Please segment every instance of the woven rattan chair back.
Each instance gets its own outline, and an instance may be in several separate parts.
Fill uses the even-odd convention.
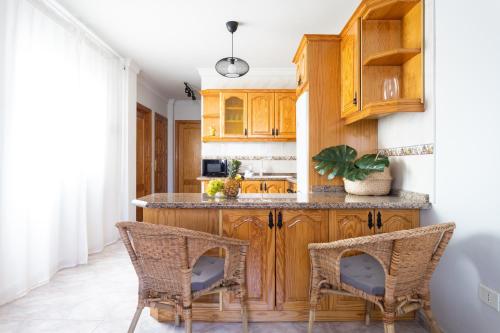
[[[325,294],[347,294],[360,297],[379,306],[384,314],[384,322],[386,326],[386,332],[393,332],[396,312],[400,314],[422,308],[430,322],[433,332],[438,332],[437,324],[432,318],[432,314],[430,310],[430,297],[429,284],[433,273],[455,229],[455,223],[446,223],[419,228],[369,236],[341,240],[329,243],[309,244],[309,248],[311,260],[311,280],[310,289],[311,315],[309,332],[311,331],[314,318],[314,311],[320,297]],[[353,251],[366,253],[380,262],[385,274],[385,294],[381,296],[368,294],[342,282],[340,278],[340,262],[343,255],[353,253]]]
[[[116,224],[120,234],[121,238],[127,250],[139,280],[139,291],[138,308],[129,329],[130,333],[134,331],[141,312],[145,306],[154,307],[172,306],[176,313],[176,323],[179,319],[180,312],[183,313],[186,324],[186,332],[191,333],[192,299],[208,294],[227,291],[236,293],[240,298],[242,307],[243,331],[247,330],[245,267],[247,250],[249,245],[248,241],[233,239],[181,228],[137,222],[120,222]],[[203,290],[191,291],[192,268],[200,257],[208,251],[215,248],[223,248],[225,253],[224,272],[224,277],[222,281],[217,281]]]

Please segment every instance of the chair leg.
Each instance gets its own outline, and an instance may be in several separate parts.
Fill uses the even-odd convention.
[[[315,306],[313,306],[310,308],[309,315],[308,332],[308,333],[312,333],[313,331],[313,326],[315,319],[315,310],[316,312]]]
[[[138,306],[135,313],[131,323],[129,327],[128,333],[132,333],[134,332],[139,319],[141,315],[142,311],[144,307],[142,306]]]
[[[239,293],[240,302],[241,310],[242,327],[243,333],[248,333],[248,310],[247,297],[246,290],[245,286],[241,286],[241,289]]]
[[[180,325],[180,316],[177,312],[175,315],[175,321],[174,323],[175,327],[179,327]]]
[[[185,332],[188,333],[192,333],[192,307],[190,306],[186,308],[185,307],[184,312],[185,328]]]
[[[370,325],[372,311],[373,309],[373,304],[371,302],[367,301],[366,300],[365,317],[365,324],[366,326]]]
[[[395,333],[395,324],[393,323],[387,324],[389,323],[384,323],[384,333]]]
[[[422,310],[423,313],[425,318],[426,319],[431,331],[431,333],[442,333],[442,332],[436,320],[435,320],[430,306],[424,306]]]

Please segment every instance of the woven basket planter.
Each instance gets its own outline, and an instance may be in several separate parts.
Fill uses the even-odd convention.
[[[389,171],[389,168],[385,168],[384,172],[376,172],[369,175],[364,180],[360,181],[351,181],[344,178],[344,183],[345,191],[350,194],[361,195],[386,195],[390,193],[391,187],[392,178]]]

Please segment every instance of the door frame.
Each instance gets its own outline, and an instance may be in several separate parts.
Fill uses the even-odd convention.
[[[179,191],[178,177],[179,167],[179,127],[184,124],[200,124],[200,131],[201,129],[201,120],[175,120],[175,139],[174,143],[175,147],[175,160],[174,181],[174,189],[177,194]],[[201,137],[201,132],[200,135]]]
[[[150,138],[144,142],[145,147],[144,151],[149,150],[149,154],[146,154],[146,158],[144,161],[145,169],[151,172],[144,174],[145,179],[149,179],[149,187],[145,186],[145,194],[151,194],[152,190],[152,174],[151,170],[152,164],[152,131],[153,127],[152,120],[152,110],[145,106],[137,102],[136,109],[136,120],[140,113],[144,115],[146,130],[146,136]],[[135,180],[136,192],[137,190],[137,176],[138,172],[137,167],[137,149],[139,137],[136,134],[136,182]],[[136,209],[136,215],[139,216],[142,211],[142,208],[138,207]],[[145,181],[146,186],[147,185],[148,181]],[[149,155],[149,159],[147,158]],[[147,167],[149,164],[149,168]],[[137,122],[136,127],[137,129]]]
[[[166,153],[167,153],[165,157],[165,173],[166,177],[165,188],[165,192],[168,192],[168,118],[158,113],[154,113],[154,145],[155,149],[154,154],[154,187],[154,193],[157,193],[157,189],[156,185],[158,177],[156,169],[157,161],[156,146],[157,132],[158,134],[157,127],[157,120],[161,118],[161,121],[165,121],[165,130],[166,128],[165,137],[165,141]]]

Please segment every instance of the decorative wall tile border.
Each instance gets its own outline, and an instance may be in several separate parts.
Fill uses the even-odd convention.
[[[434,143],[428,144],[423,144],[411,146],[388,148],[379,149],[378,152],[386,156],[398,156],[421,155],[426,155],[434,153]]]
[[[237,156],[202,156],[203,159],[224,159],[251,160],[290,160],[288,161],[296,160],[296,156],[241,156],[235,155]]]

